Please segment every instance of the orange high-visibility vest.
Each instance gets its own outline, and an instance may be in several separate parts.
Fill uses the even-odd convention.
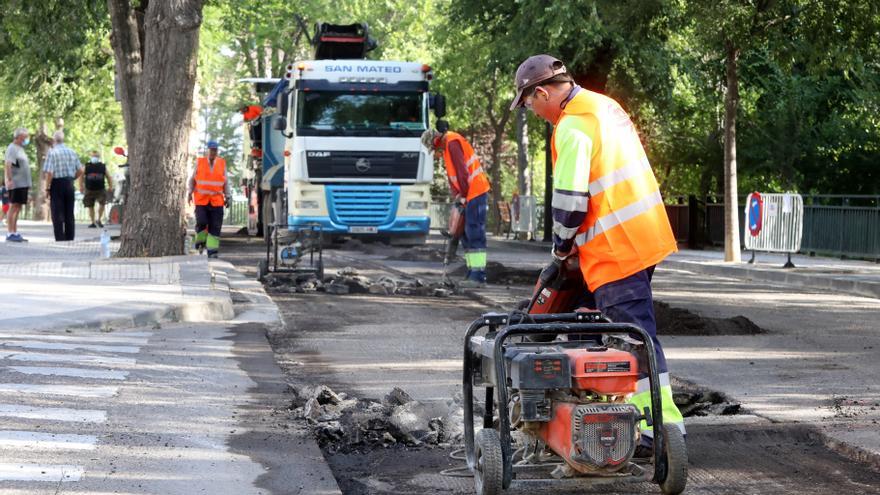
[[[225,202],[226,167],[225,160],[219,156],[215,158],[213,169],[209,166],[208,157],[199,157],[194,178],[195,184],[193,195],[193,201],[195,205],[200,205],[223,206]]]
[[[637,133],[627,114],[616,101],[603,95],[582,89],[565,107],[560,119],[575,118],[588,120],[588,128],[595,128],[590,165],[588,210],[584,221],[578,231],[574,241],[578,247],[580,267],[591,292],[605,284],[622,279],[658,263],[678,249],[659,190],[659,187]],[[554,168],[557,158],[555,131],[551,143]]]
[[[466,199],[468,201],[490,190],[490,183],[483,169],[479,160],[472,147],[462,135],[451,131],[446,132],[446,148],[444,152],[444,159],[449,180],[453,184],[458,184],[457,179],[457,171],[452,161],[448,146],[450,142],[458,141],[462,148],[466,162],[468,173],[468,193]]]

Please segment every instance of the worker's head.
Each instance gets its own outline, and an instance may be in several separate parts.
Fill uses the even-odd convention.
[[[15,128],[13,135],[13,142],[21,146],[29,144],[29,131],[25,128]]]
[[[427,148],[432,151],[436,158],[440,158],[445,151],[446,143],[446,132],[442,133],[436,130],[429,129],[422,134],[422,144]]]
[[[212,159],[216,157],[218,153],[218,151],[219,145],[217,141],[211,140],[207,142],[208,157]]]
[[[562,104],[568,96],[574,83],[563,62],[549,55],[542,55],[531,56],[523,62],[516,71],[515,82],[517,92],[511,105],[511,110],[522,105],[552,124],[557,122],[562,111]]]

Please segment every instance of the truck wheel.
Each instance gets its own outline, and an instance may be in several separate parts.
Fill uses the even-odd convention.
[[[688,469],[688,459],[687,450],[683,433],[676,425],[668,424],[664,424],[665,453],[667,464],[667,472],[665,478],[659,482],[661,490],[664,495],[678,495],[684,491],[687,483]]]
[[[269,244],[272,230],[271,226],[274,221],[274,207],[272,199],[272,192],[263,192],[261,202],[263,233],[264,241]]]
[[[475,438],[475,469],[474,474],[475,490],[478,495],[498,495],[502,492],[503,474],[503,461],[500,437],[496,429],[484,428],[478,432]]]

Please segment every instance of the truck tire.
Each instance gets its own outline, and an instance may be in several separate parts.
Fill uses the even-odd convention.
[[[263,236],[264,240],[268,245],[270,242],[270,238],[272,230],[271,226],[274,221],[274,213],[273,196],[272,192],[268,191],[266,192],[262,192],[261,201],[261,217],[263,229]]]

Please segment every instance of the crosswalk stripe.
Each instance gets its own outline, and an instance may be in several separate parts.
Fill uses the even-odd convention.
[[[132,358],[109,357],[92,355],[35,353],[27,352],[0,352],[0,359],[7,359],[17,361],[46,362],[68,362],[81,364],[130,366],[135,364],[136,360]]]
[[[125,380],[129,372],[125,371],[87,369],[80,368],[58,367],[14,366],[9,366],[8,369],[19,373],[31,375],[63,376],[70,377],[102,379],[117,380]]]
[[[130,354],[137,353],[140,348],[136,346],[106,345],[79,343],[45,342],[35,341],[8,341],[1,344],[6,347],[18,347],[31,349],[54,350],[85,350],[97,352],[120,353],[126,353]]]
[[[118,392],[119,386],[89,386],[67,385],[31,384],[8,383],[0,383],[0,393],[11,393],[15,394],[20,393],[74,396],[90,398],[108,398],[113,396]]]
[[[40,432],[22,431],[0,431],[0,448],[33,449],[56,449],[79,450],[94,450],[96,447],[97,437],[92,435],[68,434],[57,434]]]
[[[93,423],[102,423],[106,421],[107,417],[106,411],[78,409],[24,406],[15,404],[0,404],[0,416],[7,417],[12,417],[24,419],[34,419],[52,421],[84,422]]]
[[[0,481],[34,481],[57,482],[73,482],[80,481],[84,473],[83,467],[72,465],[50,465],[28,464],[0,463]]]
[[[88,339],[89,343],[110,345],[114,344],[129,345],[145,345],[152,333],[144,333],[122,334],[117,335],[111,334],[76,334],[68,335],[46,334],[34,334],[32,333],[24,334],[5,332],[0,332],[0,340],[4,341],[33,340],[59,342],[81,342],[85,339]]]

